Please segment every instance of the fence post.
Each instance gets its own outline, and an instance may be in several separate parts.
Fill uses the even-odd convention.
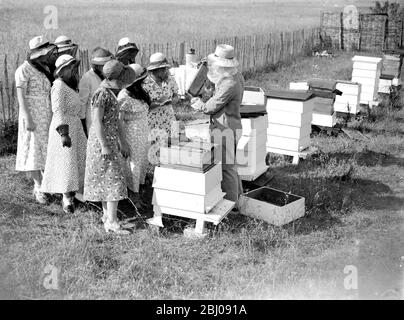
[[[6,121],[6,111],[4,99],[3,86],[3,84],[1,80],[0,82],[0,94],[2,106],[2,110],[1,110],[2,112],[4,124]]]
[[[185,43],[183,42],[181,42],[180,45],[179,59],[179,63],[180,65],[184,64],[185,54]]]

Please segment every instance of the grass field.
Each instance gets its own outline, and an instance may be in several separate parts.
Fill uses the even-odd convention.
[[[122,237],[104,234],[100,220],[100,212],[93,207],[82,207],[72,216],[63,214],[58,198],[47,208],[34,203],[30,195],[31,185],[24,175],[14,171],[14,156],[0,158],[1,171],[0,200],[0,276],[0,298],[62,299],[158,299],[248,299],[295,298],[344,299],[397,297],[404,281],[399,259],[404,256],[403,222],[404,216],[404,110],[387,105],[373,109],[369,115],[350,122],[348,126],[359,129],[367,138],[363,141],[350,139],[342,134],[337,137],[323,135],[313,136],[313,143],[320,151],[294,167],[285,158],[274,156],[270,159],[275,178],[269,183],[271,187],[293,192],[306,198],[306,217],[284,227],[274,227],[260,221],[243,217],[230,217],[211,230],[208,238],[199,242],[185,239],[182,235],[182,230],[189,220],[166,219],[167,228],[159,234],[152,233],[133,212],[122,206],[122,215],[136,218],[138,225],[132,236]],[[289,81],[306,79],[314,76],[338,79],[348,79],[351,68],[350,54],[342,54],[332,59],[305,58],[266,73],[258,74],[246,80],[248,84],[269,88],[273,86],[285,87]],[[54,265],[60,272],[60,290],[46,290],[43,286],[46,265]],[[358,269],[359,290],[344,289],[345,268],[351,264]],[[403,107],[404,98],[396,104]]]
[[[238,1],[213,1],[209,0],[195,1],[178,0],[158,1],[122,0],[115,1],[73,0],[51,2],[44,0],[18,1],[4,0],[0,3],[0,56],[6,53],[14,57],[18,51],[21,55],[26,51],[29,39],[38,34],[45,34],[52,42],[58,35],[65,34],[69,36],[83,48],[90,49],[100,45],[114,50],[119,39],[125,36],[130,36],[137,43],[156,43],[177,42],[195,39],[211,39],[228,36],[245,35],[268,32],[278,30],[284,31],[312,26],[318,26],[320,22],[320,11],[325,10],[341,10],[344,5],[353,3],[359,6],[367,7],[372,3],[364,0],[350,1],[346,0],[326,1],[322,0],[296,1],[277,1],[273,0],[261,1],[242,0]],[[58,8],[58,30],[45,30],[43,23],[45,17],[44,7],[51,4]]]

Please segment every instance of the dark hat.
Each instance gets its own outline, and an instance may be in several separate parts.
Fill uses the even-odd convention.
[[[136,77],[135,71],[131,68],[114,59],[106,62],[103,68],[103,73],[107,81],[111,88],[118,89],[123,89],[131,85],[134,81]]]

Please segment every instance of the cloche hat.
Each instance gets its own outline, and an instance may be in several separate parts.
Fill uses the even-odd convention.
[[[37,36],[33,38],[29,41],[29,45],[30,53],[29,55],[30,59],[35,59],[46,55],[50,53],[51,51],[56,50],[56,46],[51,44],[47,41],[46,41],[42,35],[41,36]]]
[[[222,67],[237,67],[239,64],[234,54],[234,49],[232,46],[225,44],[219,44],[216,48],[215,52],[209,55],[208,58],[208,63],[214,65]]]
[[[138,64],[130,64],[129,67],[134,70],[136,79],[132,82],[134,83],[141,80],[145,79],[147,76],[147,71],[145,68]]]
[[[113,59],[113,56],[111,52],[103,48],[99,47],[98,47],[93,50],[91,58],[91,64],[98,65],[105,65],[105,63]]]
[[[120,55],[124,52],[130,50],[132,50],[138,52],[139,50],[135,43],[128,37],[123,37],[125,38],[120,39],[118,43],[118,47],[117,50],[116,55]]]
[[[80,62],[81,61],[75,58],[70,55],[66,54],[62,54],[61,57],[60,55],[56,61],[55,66],[56,67],[55,74],[59,74],[62,69],[70,65],[78,65]]]
[[[113,59],[105,63],[103,69],[103,73],[111,88],[116,89],[121,89],[125,88],[129,86],[135,81],[136,75],[134,70],[128,66],[126,66],[117,60]]]
[[[170,68],[171,66],[168,62],[167,58],[166,57],[163,53],[159,52],[158,52],[151,55],[149,60],[149,64],[147,68],[148,71],[157,70],[155,69],[164,68]]]
[[[69,52],[73,54],[74,54],[77,52],[78,46],[72,42],[72,40],[68,37],[64,35],[60,35],[62,36],[57,37],[54,43],[57,46],[59,54],[60,53],[64,53],[64,52],[68,53]]]

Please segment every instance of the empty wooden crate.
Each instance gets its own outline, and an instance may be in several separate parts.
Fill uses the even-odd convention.
[[[254,218],[260,219],[276,226],[281,226],[291,222],[305,215],[305,198],[293,194],[289,194],[279,190],[267,187],[263,187],[240,195],[239,208],[241,214]]]

